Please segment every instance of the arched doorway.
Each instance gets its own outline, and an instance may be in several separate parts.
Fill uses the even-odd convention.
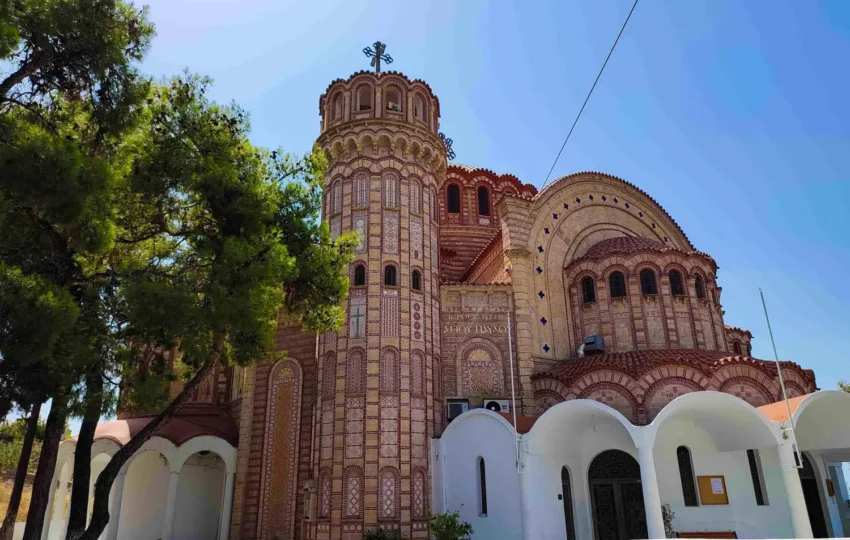
[[[225,479],[225,464],[219,455],[210,451],[199,451],[190,456],[182,465],[179,478],[174,527],[172,535],[173,540],[189,540],[207,538],[215,538],[218,534]]]
[[[824,513],[820,498],[817,475],[806,453],[802,453],[803,468],[798,470],[811,526],[814,538],[829,538]]]
[[[596,456],[590,465],[588,475],[593,513],[595,540],[626,540],[647,538],[648,534],[641,482],[639,464],[632,456],[622,450],[607,450]]]
[[[563,466],[561,472],[562,495],[566,530],[567,534],[567,540],[576,540],[571,486],[570,475],[566,466]]]

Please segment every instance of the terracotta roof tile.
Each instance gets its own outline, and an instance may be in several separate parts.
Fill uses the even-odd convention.
[[[551,370],[534,374],[531,379],[554,378],[564,383],[569,384],[587,373],[603,369],[609,369],[622,372],[636,379],[657,366],[668,364],[688,365],[708,376],[723,366],[737,363],[755,365],[760,369],[772,374],[776,373],[775,362],[756,359],[744,356],[734,356],[725,351],[713,351],[697,349],[656,349],[589,356],[581,358],[564,360]],[[814,382],[814,373],[810,370],[804,370],[797,364],[788,360],[779,363],[784,368],[792,369],[801,373],[804,379]]]
[[[234,421],[227,413],[215,405],[204,406],[194,405],[191,411],[184,411],[159,428],[153,435],[165,438],[177,446],[197,436],[208,435],[220,437],[235,446],[238,442],[238,430]],[[97,424],[94,439],[110,439],[123,446],[153,419],[156,415],[145,415]]]
[[[705,259],[716,269],[717,265],[713,258],[704,252],[696,251],[685,251],[666,245],[659,241],[638,236],[619,236],[613,238],[605,239],[590,247],[584,255],[570,262],[568,267],[584,260],[600,260],[616,254],[628,254],[649,251],[661,253],[680,253],[686,255],[695,255]]]
[[[745,334],[752,338],[752,333],[748,330],[740,327],[728,325],[724,325],[726,330],[735,331]]]

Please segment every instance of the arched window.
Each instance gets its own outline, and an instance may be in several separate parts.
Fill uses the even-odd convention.
[[[398,473],[393,469],[388,467],[381,470],[379,489],[378,488],[380,502],[379,517],[383,519],[390,519],[397,518],[397,497],[399,493]]]
[[[380,382],[380,390],[383,392],[397,393],[399,389],[398,366],[397,361],[398,357],[394,349],[387,349],[382,352],[379,366],[380,370],[379,376]]]
[[[643,295],[657,295],[657,284],[655,274],[651,269],[642,269],[640,273],[641,290]]]
[[[419,120],[426,121],[426,118],[424,101],[420,95],[416,94],[413,101],[414,109],[414,117]]]
[[[697,491],[690,450],[684,446],[677,447],[677,458],[680,478],[683,494],[685,506],[699,506]]]
[[[733,350],[737,355],[741,355],[742,353],[742,348],[740,342],[737,341],[733,341]]]
[[[363,472],[359,467],[353,466],[347,468],[344,473],[343,489],[345,490],[343,519],[351,519],[360,518],[362,515]]]
[[[479,456],[478,459],[478,472],[479,510],[479,516],[483,517],[487,517],[487,504],[486,481],[486,472],[484,458]]]
[[[368,185],[370,179],[368,173],[361,171],[354,176],[354,203],[356,207],[363,207],[367,206],[368,200]]]
[[[701,299],[705,299],[705,292],[703,282],[701,276],[697,275],[695,277],[695,291],[697,298]]]
[[[332,213],[336,213],[341,211],[342,207],[342,183],[338,180],[333,183],[332,189]]]
[[[416,213],[422,213],[422,189],[421,185],[416,179],[410,181],[410,211]]]
[[[591,303],[596,301],[595,294],[595,286],[593,278],[588,276],[582,279],[581,283],[581,287],[583,299],[584,303]]]
[[[614,271],[609,277],[609,282],[610,296],[613,298],[618,298],[625,297],[627,294],[624,275],[618,271]]]
[[[758,506],[763,506],[768,504],[766,493],[760,456],[758,450],[748,449],[747,454],[749,466],[756,502]],[[806,465],[807,459],[803,453],[804,465]]]
[[[413,270],[411,280],[411,285],[412,289],[417,290],[421,290],[422,286],[421,281],[421,273],[417,270]]]
[[[481,186],[477,188],[478,206],[478,214],[482,216],[490,216],[490,202],[489,191],[486,186]]]
[[[365,265],[360,264],[355,267],[354,276],[354,286],[366,286],[366,272]]]
[[[397,87],[388,87],[386,95],[386,109],[391,111],[400,112],[402,111],[401,95]]]
[[[346,356],[346,392],[351,394],[362,393],[365,391],[365,384],[366,378],[364,356],[362,350],[358,349],[350,349]]]
[[[395,266],[390,264],[385,267],[384,272],[384,285],[389,286],[397,286],[397,271]]]
[[[372,92],[371,88],[367,85],[363,85],[358,89],[357,94],[358,107],[357,108],[358,111],[367,111],[372,109]]]
[[[566,529],[567,535],[567,540],[576,540],[575,531],[573,510],[572,506],[571,485],[570,477],[568,469],[564,466],[561,471],[562,494]]]
[[[334,98],[332,103],[333,117],[331,117],[335,120],[342,118],[343,112],[343,106],[342,95],[341,93],[337,93]]]
[[[685,294],[683,284],[682,277],[681,273],[677,270],[671,270],[669,273],[670,289],[672,296],[680,296]]]
[[[447,188],[447,213],[460,213],[461,209],[460,198],[460,187],[456,184],[450,184]]]
[[[399,203],[398,200],[399,180],[397,175],[393,173],[384,174],[383,180],[384,188],[384,204],[388,207],[398,207]]]

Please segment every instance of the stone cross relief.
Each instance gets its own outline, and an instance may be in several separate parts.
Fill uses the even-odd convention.
[[[361,318],[365,316],[360,313],[360,307],[359,305],[355,307],[355,311],[352,315],[352,319],[354,320],[354,333],[353,337],[358,338],[362,337],[361,332]]]

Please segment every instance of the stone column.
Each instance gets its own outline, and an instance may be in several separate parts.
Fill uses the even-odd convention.
[[[107,526],[105,540],[117,540],[119,527],[121,510],[123,501],[123,494],[126,475],[126,471],[119,474],[114,481],[111,491],[111,501],[109,513],[109,521]]]
[[[229,540],[231,515],[233,499],[234,473],[227,473],[224,489],[223,500],[221,511],[218,540]]]
[[[792,444],[790,442],[778,446],[779,461],[782,472],[787,500],[792,520],[794,538],[813,538],[812,530],[796,463]]]
[[[166,504],[165,515],[163,525],[162,540],[171,540],[173,532],[173,528],[176,509],[179,478],[179,472],[172,471],[170,475],[168,493]]]
[[[641,473],[641,482],[647,521],[648,537],[652,539],[661,539],[666,538],[662,512],[660,495],[653,453],[653,443],[652,438],[648,437],[638,448]]]

